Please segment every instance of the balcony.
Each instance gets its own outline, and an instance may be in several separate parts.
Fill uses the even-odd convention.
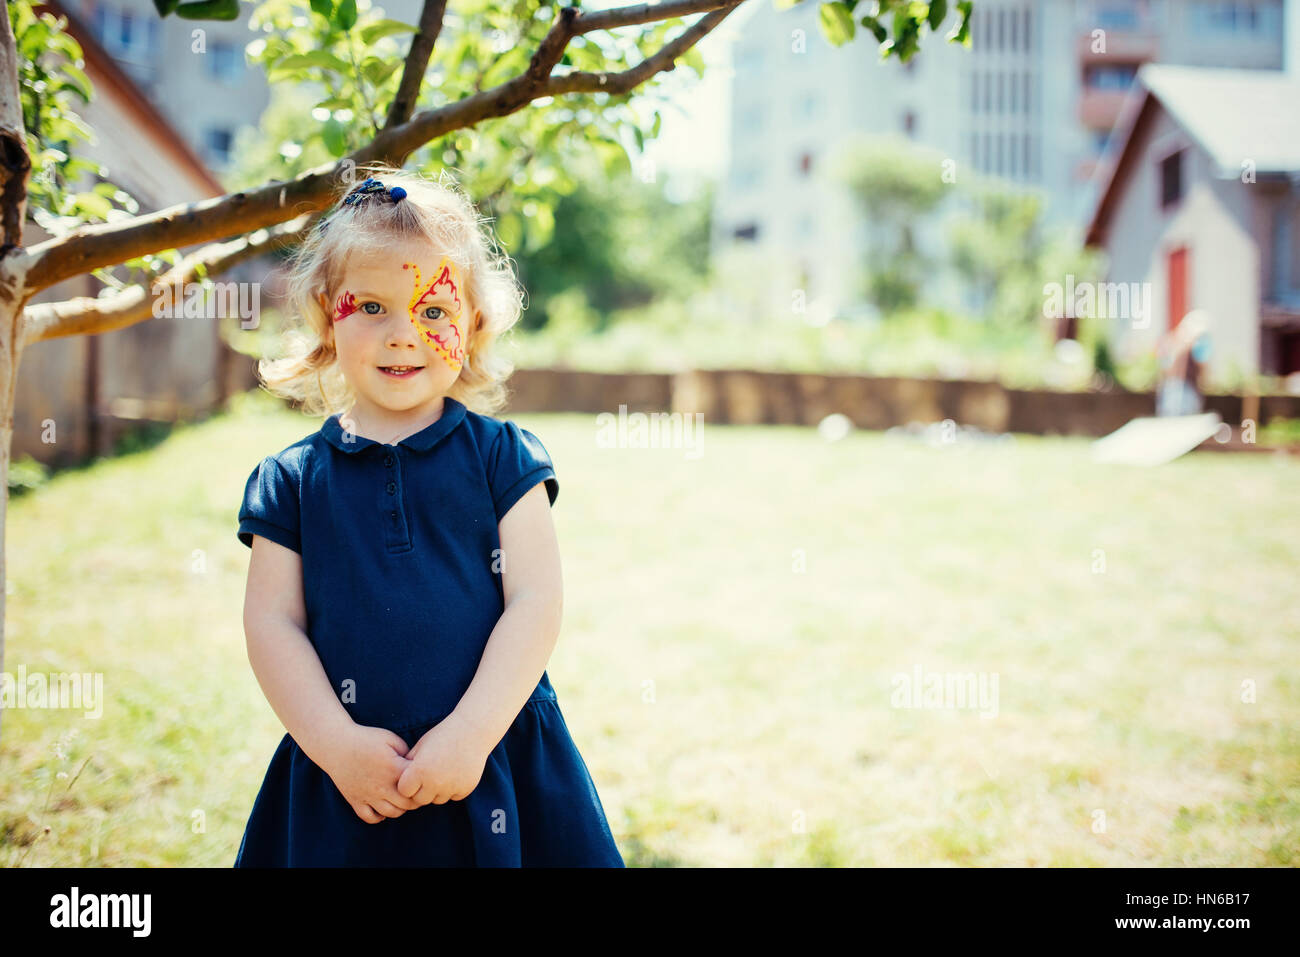
[[[1105,46],[1103,52],[1093,51],[1094,39],[1090,30],[1078,36],[1078,46],[1079,62],[1084,65],[1118,60],[1125,61],[1145,61],[1158,59],[1159,51],[1159,35],[1127,31],[1105,30],[1104,35]]]
[[[1122,107],[1128,91],[1089,89],[1085,88],[1080,96],[1078,112],[1080,121],[1087,127],[1094,130],[1112,130]]]

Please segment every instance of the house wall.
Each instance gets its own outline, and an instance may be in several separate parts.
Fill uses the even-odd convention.
[[[1211,315],[1212,349],[1208,367],[1211,374],[1226,372],[1234,362],[1245,373],[1259,370],[1259,311],[1261,272],[1253,189],[1237,180],[1214,178],[1210,159],[1157,103],[1152,106],[1154,114],[1139,132],[1134,163],[1119,185],[1104,247],[1109,258],[1108,282],[1151,283],[1151,314],[1146,323],[1131,315],[1112,319],[1112,336],[1120,355],[1129,358],[1153,351],[1168,324],[1168,298],[1167,255],[1180,245],[1188,246],[1190,263],[1189,308],[1203,308]],[[1177,148],[1186,148],[1183,199],[1169,210],[1160,209],[1160,161]]]
[[[16,385],[12,458],[28,455],[46,464],[69,464],[108,450],[108,444],[121,427],[144,416],[209,409],[218,398],[219,350],[223,349],[214,320],[159,319],[92,337],[79,336],[34,343],[22,352]],[[107,169],[107,178],[134,196],[142,213],[213,195],[213,184],[174,153],[165,131],[149,124],[92,68],[90,75],[96,94],[90,103],[77,107],[82,120],[95,132],[95,142],[83,151]],[[57,302],[80,296],[95,297],[102,283],[85,274],[65,281],[35,295],[28,303]],[[24,228],[24,245],[31,248],[52,237],[30,220]],[[129,274],[120,267],[113,272],[125,281]],[[89,180],[74,188],[90,189]]]

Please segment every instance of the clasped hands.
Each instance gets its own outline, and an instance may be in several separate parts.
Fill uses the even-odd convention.
[[[404,740],[389,729],[352,724],[331,751],[326,772],[357,815],[366,823],[378,823],[430,803],[439,804],[467,797],[480,782],[491,750],[450,717],[430,729],[408,750]]]

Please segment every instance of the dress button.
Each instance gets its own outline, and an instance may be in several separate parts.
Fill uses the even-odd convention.
[[[388,481],[386,488],[389,495],[394,494],[396,489],[396,484],[392,481]]]
[[[384,458],[384,462],[385,466],[390,467],[393,465],[393,456],[390,454],[386,454]]]

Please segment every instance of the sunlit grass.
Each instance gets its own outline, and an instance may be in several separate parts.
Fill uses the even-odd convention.
[[[1197,452],[1156,471],[1092,466],[1086,440],[1020,437],[1011,446],[933,448],[867,432],[828,445],[811,428],[705,426],[702,458],[671,449],[598,449],[591,415],[518,415],[552,452],[562,488],[554,512],[564,557],[566,623],[548,670],[628,864],[648,866],[1041,865],[1300,866],[1300,612],[1295,601],[1300,542],[1295,459]],[[107,704],[99,721],[66,710],[6,710],[0,747],[0,863],[5,865],[230,866],[269,757],[283,732],[247,665],[240,618],[248,552],[233,535],[244,482],[257,460],[314,430],[314,422],[257,401],[199,426],[180,429],[158,447],[60,475],[10,505],[6,670],[103,672]],[[919,666],[926,672],[998,673],[997,712],[891,708],[891,678]]]

